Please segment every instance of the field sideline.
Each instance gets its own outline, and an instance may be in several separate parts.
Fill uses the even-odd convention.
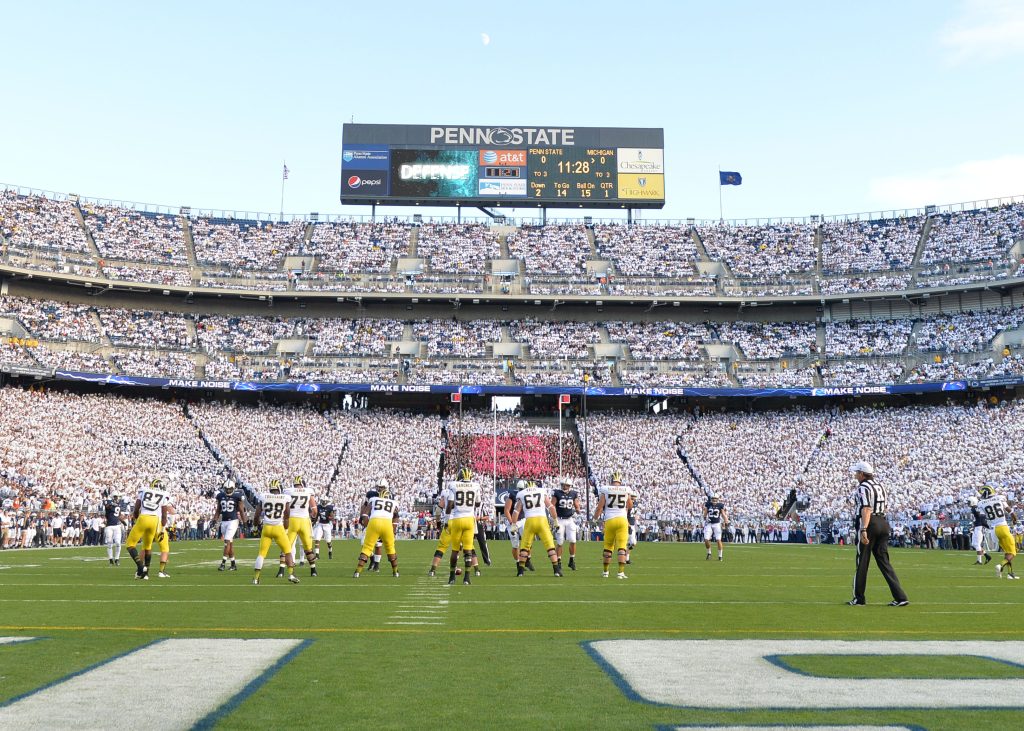
[[[239,572],[216,572],[220,548],[214,541],[173,544],[168,580],[136,581],[126,552],[118,569],[108,565],[103,548],[0,552],[0,638],[34,637],[37,641],[0,645],[0,715],[17,712],[19,728],[31,728],[31,702],[58,704],[61,684],[22,699],[37,689],[99,664],[73,680],[76,718],[130,718],[141,707],[158,709],[167,727],[268,728],[550,728],[623,729],[707,725],[899,725],[930,729],[976,729],[982,723],[1024,728],[1024,668],[1021,663],[964,657],[964,644],[926,660],[909,650],[876,664],[873,651],[829,658],[830,650],[778,659],[798,677],[825,676],[854,678],[891,677],[913,705],[916,678],[949,678],[957,692],[943,693],[968,709],[769,710],[743,707],[756,697],[753,680],[728,653],[740,643],[715,644],[714,683],[696,673],[699,657],[674,656],[676,645],[607,643],[611,640],[798,640],[973,641],[990,650],[1023,641],[1024,582],[997,581],[990,566],[973,566],[973,553],[893,549],[893,561],[912,602],[907,608],[890,608],[884,583],[874,568],[869,578],[868,607],[847,607],[854,559],[850,548],[785,545],[726,546],[725,562],[705,561],[701,544],[640,544],[626,582],[599,576],[600,544],[579,544],[579,570],[556,580],[542,555],[536,556],[537,571],[517,580],[507,542],[491,543],[494,565],[468,587],[426,577],[433,543],[399,542],[400,579],[392,579],[386,560],[381,573],[351,579],[357,543],[336,542],[333,561],[322,557],[318,579],[300,567],[298,587],[274,579],[272,566],[259,587],[250,584],[256,542],[239,543]],[[681,708],[643,700],[669,668],[655,663],[629,680],[608,648],[620,647],[633,660],[659,645],[684,680],[665,690],[671,695],[690,678],[704,678],[693,692],[708,702]],[[202,712],[188,721],[176,682]],[[89,709],[91,682],[106,706]],[[231,644],[228,640],[265,638],[289,642]],[[216,642],[153,643],[164,638],[221,640]],[[761,705],[783,709],[786,694]],[[206,701],[198,690],[222,687]],[[138,682],[121,683],[119,671]]]

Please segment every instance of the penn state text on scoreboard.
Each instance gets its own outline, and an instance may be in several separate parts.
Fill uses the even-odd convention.
[[[344,124],[340,196],[342,204],[507,206],[511,207],[662,208],[665,203],[664,136],[662,128],[510,127]]]

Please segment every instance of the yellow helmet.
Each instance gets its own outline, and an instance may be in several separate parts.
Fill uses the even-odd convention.
[[[293,486],[300,487],[305,485],[304,478],[300,475],[296,475],[293,479]]]
[[[462,482],[468,482],[472,480],[472,472],[469,467],[464,466],[459,469],[457,476],[457,481]]]
[[[281,492],[282,487],[281,486],[281,480],[276,478],[271,480],[269,484],[269,488],[270,492]]]
[[[979,491],[979,495],[981,499],[991,498],[995,493],[993,488],[985,484]]]
[[[165,489],[165,481],[161,478],[155,478],[150,481],[149,488],[161,490]]]
[[[617,470],[612,473],[611,478],[611,483],[622,483],[623,479],[623,475],[622,472]]]

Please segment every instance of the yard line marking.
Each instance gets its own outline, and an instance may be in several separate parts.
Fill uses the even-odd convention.
[[[0,637],[0,645],[11,645],[21,643],[33,641],[38,638],[32,637]]]
[[[0,705],[0,726],[25,729],[43,729],[56,727],[109,728],[109,718],[132,716],[140,727],[161,731],[202,726],[204,721],[216,718],[218,711],[252,692],[306,643],[296,639],[175,639],[159,641],[112,658]],[[110,693],[111,688],[128,688],[136,686],[140,677],[159,677],[162,691],[168,699],[185,699],[189,701],[163,704],[140,702],[132,693]],[[232,672],[225,673],[210,658],[231,658]],[[175,668],[188,668],[188,672],[174,672]]]

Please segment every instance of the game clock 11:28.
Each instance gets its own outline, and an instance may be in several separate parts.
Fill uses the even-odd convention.
[[[572,201],[591,202],[614,201],[617,197],[616,184],[617,176],[616,152],[614,148],[555,147],[551,148],[528,148],[527,160],[528,194],[530,199],[544,201]]]

